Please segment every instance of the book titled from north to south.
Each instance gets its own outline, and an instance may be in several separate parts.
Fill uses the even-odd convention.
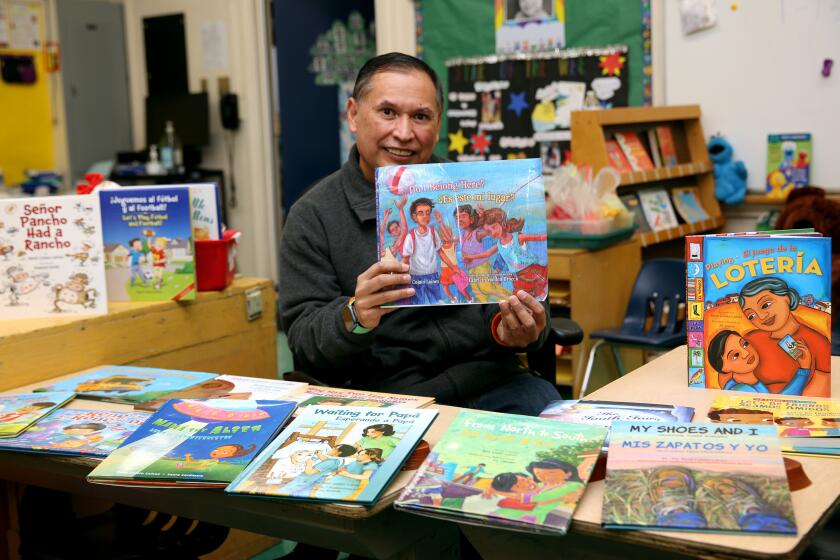
[[[840,401],[825,399],[797,399],[776,395],[717,395],[708,412],[709,421],[725,424],[750,424],[775,425],[778,431],[783,452],[819,455],[840,455]]]
[[[363,407],[344,407],[310,406],[291,422],[226,489],[226,493],[314,501],[372,504],[398,472],[439,412],[432,409],[383,409]]]
[[[52,197],[0,199],[0,320],[71,315],[94,315],[107,313],[108,296],[105,277],[102,230],[98,198],[90,196],[56,196]]]
[[[541,301],[547,296],[547,246],[545,194],[542,176],[542,165],[539,159],[514,160],[377,167],[376,178],[378,253],[381,260],[397,260],[409,265],[410,285],[415,293],[393,305],[412,306],[458,303],[492,303],[503,301],[521,289]]]
[[[142,424],[150,417],[148,413],[108,410],[92,410],[69,408],[62,408],[54,411],[17,437],[0,440],[0,449],[46,454],[98,457],[106,456],[115,449]]]
[[[163,186],[108,189],[99,191],[101,207],[105,248],[105,264],[110,299],[118,301],[135,301],[190,300],[195,298],[196,290],[194,253],[193,211],[189,186]]]
[[[17,436],[34,423],[73,398],[75,393],[68,391],[56,390],[48,392],[0,395],[0,438],[9,438]]]
[[[831,239],[811,234],[726,234],[686,237],[686,293],[688,342],[688,386],[758,393],[828,397],[831,393]]]
[[[809,173],[812,156],[812,139],[810,133],[797,133],[793,134],[768,134],[766,191],[769,197],[784,198],[793,189],[804,187],[809,184]]]
[[[38,391],[71,391],[84,398],[131,404],[148,401],[216,377],[216,374],[199,372],[130,366],[103,366],[98,368],[35,390]]]
[[[761,533],[795,535],[797,530],[786,473],[775,428],[771,426],[725,425],[710,423],[682,423],[672,424],[618,421],[613,423],[608,453],[602,519],[603,525],[608,528]]]
[[[485,525],[528,532],[555,534],[565,534],[576,506],[582,495],[607,434],[607,429],[601,426],[567,423],[549,419],[467,410],[463,410],[454,419],[396,502],[397,508],[425,515],[444,518],[470,524]]]
[[[167,402],[88,475],[88,481],[112,484],[156,486],[177,486],[181,485],[215,487],[227,486],[276,434],[292,413],[295,403],[288,401],[276,401],[217,399],[199,400],[175,399]]]
[[[166,401],[174,398],[189,399],[220,399],[295,400],[290,396],[304,391],[309,384],[298,382],[231,375],[219,375],[186,388],[169,393],[151,400],[135,404],[135,410],[152,411],[158,410]]]

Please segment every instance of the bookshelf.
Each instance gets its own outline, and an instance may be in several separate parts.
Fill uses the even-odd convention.
[[[701,113],[699,105],[652,107],[636,107],[573,112],[571,120],[571,141],[572,159],[577,165],[590,165],[594,173],[609,165],[606,142],[616,132],[635,132],[643,139],[647,130],[657,126],[669,126],[672,135],[678,163],[674,166],[622,173],[619,194],[626,194],[650,187],[660,187],[666,189],[676,186],[694,186],[700,203],[708,215],[709,219],[691,223],[681,223],[677,226],[656,232],[641,232],[637,234],[642,248],[689,235],[717,229],[724,225],[725,220],[718,202],[714,195],[713,166],[708,156],[705,136],[700,121]]]

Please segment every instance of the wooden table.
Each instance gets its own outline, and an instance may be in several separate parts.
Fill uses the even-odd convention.
[[[486,560],[518,558],[612,558],[643,557],[647,559],[692,557],[713,558],[796,558],[804,551],[817,529],[840,505],[840,460],[829,458],[794,456],[802,465],[813,485],[792,493],[792,497],[798,530],[796,537],[742,535],[693,532],[612,530],[603,529],[600,523],[605,481],[598,481],[589,485],[574,515],[571,530],[565,537],[544,537],[475,527],[461,526],[464,533]],[[687,387],[686,349],[684,345],[588,395],[586,399],[670,404],[690,406],[695,408],[694,421],[703,421],[715,396],[725,392],[717,390],[691,389]],[[832,382],[833,395],[840,394],[840,376],[834,375]],[[832,370],[840,372],[840,357],[832,357]]]
[[[8,321],[0,320],[0,391],[40,381],[105,364],[148,366],[275,378],[277,373],[276,338],[276,297],[271,280],[255,278],[237,278],[227,290],[219,292],[200,292],[196,300],[189,302],[109,302],[109,311],[106,315],[81,317],[62,317]],[[262,310],[260,317],[249,319],[246,308],[248,296],[261,300]]]

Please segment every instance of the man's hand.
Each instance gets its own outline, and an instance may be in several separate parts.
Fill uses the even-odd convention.
[[[403,287],[410,284],[409,265],[395,261],[382,261],[376,263],[357,277],[354,308],[359,323],[365,328],[372,329],[378,326],[383,316],[396,310],[398,308],[381,308],[382,305],[414,296],[414,289]],[[396,286],[403,286],[396,290]]]
[[[516,347],[525,347],[537,340],[546,325],[546,318],[545,311],[541,303],[523,290],[519,290],[516,294],[511,296],[508,300],[499,303],[502,317],[497,327],[496,334],[497,338],[507,346]]]

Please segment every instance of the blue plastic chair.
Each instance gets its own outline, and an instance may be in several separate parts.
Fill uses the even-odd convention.
[[[620,328],[605,329],[592,332],[589,336],[593,339],[598,339],[591,348],[580,390],[581,398],[585,395],[593,366],[598,352],[604,344],[609,344],[620,375],[624,375],[625,371],[619,352],[619,346],[628,346],[650,350],[659,350],[670,349],[684,343],[686,339],[686,327],[685,320],[679,317],[680,305],[685,302],[685,262],[681,259],[652,259],[644,262],[634,284],[625,316]]]

